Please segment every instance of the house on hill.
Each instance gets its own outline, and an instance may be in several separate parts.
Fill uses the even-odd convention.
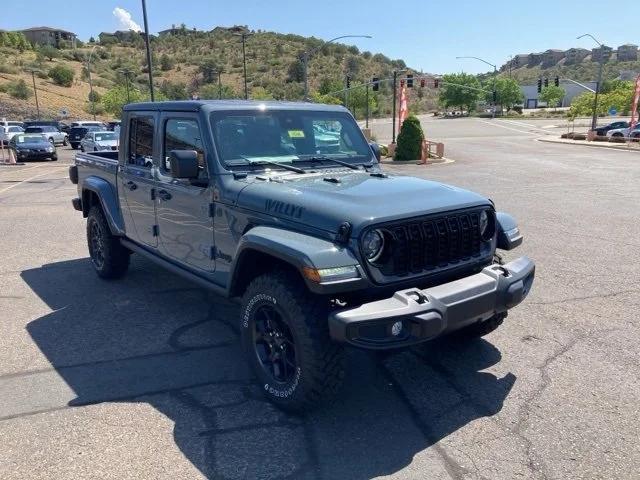
[[[215,34],[216,33],[232,33],[234,34],[249,33],[250,31],[247,25],[235,25],[231,27],[226,27],[218,26],[214,28],[211,32]]]
[[[638,45],[632,44],[625,44],[618,47],[617,52],[617,61],[636,61],[638,58]]]
[[[565,51],[565,65],[574,65],[579,63],[583,61],[590,53],[588,49],[580,48],[572,48]]]
[[[545,51],[542,55],[542,68],[548,68],[554,66],[561,60],[565,57],[565,53],[563,50],[555,49],[550,49]]]
[[[538,65],[541,63],[543,54],[541,53],[530,53],[528,56],[527,66],[529,67],[533,67]]]
[[[75,33],[59,29],[41,26],[43,27],[33,27],[19,31],[34,45],[47,45],[59,48],[67,46],[75,49],[77,36]]]
[[[178,27],[174,24],[168,29],[163,30],[158,32],[158,35],[160,38],[170,36],[190,35],[198,33],[203,33],[202,31],[198,30],[194,27],[191,29],[187,28],[186,25],[182,24]]]
[[[613,48],[603,45],[592,49],[591,60],[594,62],[601,62],[601,61],[606,63],[612,57]]]

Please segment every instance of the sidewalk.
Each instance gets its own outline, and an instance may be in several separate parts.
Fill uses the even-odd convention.
[[[578,140],[554,138],[544,137],[540,137],[535,140],[542,142],[584,146],[589,147],[604,148],[634,152],[640,152],[640,143],[635,142],[621,143],[600,142],[594,141]]]

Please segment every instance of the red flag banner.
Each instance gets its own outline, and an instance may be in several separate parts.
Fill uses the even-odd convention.
[[[398,118],[399,128],[401,128],[403,123],[406,118],[408,114],[407,97],[406,93],[406,89],[404,85],[402,85],[400,95],[400,105]]]
[[[640,96],[640,75],[638,75],[635,85],[635,90],[634,97],[632,105],[631,114],[631,118],[630,125],[632,131],[638,122],[638,114],[637,109]]]

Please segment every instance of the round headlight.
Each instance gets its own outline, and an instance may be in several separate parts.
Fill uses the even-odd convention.
[[[492,214],[486,210],[483,210],[480,215],[479,220],[479,224],[480,234],[483,240],[487,241],[491,239],[495,232],[495,225],[494,218]]]
[[[373,262],[379,259],[381,255],[384,248],[384,235],[378,230],[372,230],[367,232],[363,238],[362,245],[362,249],[364,254],[368,261]]]

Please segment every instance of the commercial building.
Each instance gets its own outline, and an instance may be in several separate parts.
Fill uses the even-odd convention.
[[[547,105],[543,102],[539,101],[539,94],[537,90],[537,83],[532,85],[525,85],[520,87],[524,98],[523,106],[525,109],[545,107]],[[568,107],[575,97],[587,91],[585,88],[571,82],[561,81],[559,85],[566,92],[562,102],[557,106],[562,107]],[[582,82],[585,86],[595,90],[596,86],[596,81],[590,82]],[[553,83],[553,78],[549,78],[549,82]]]

